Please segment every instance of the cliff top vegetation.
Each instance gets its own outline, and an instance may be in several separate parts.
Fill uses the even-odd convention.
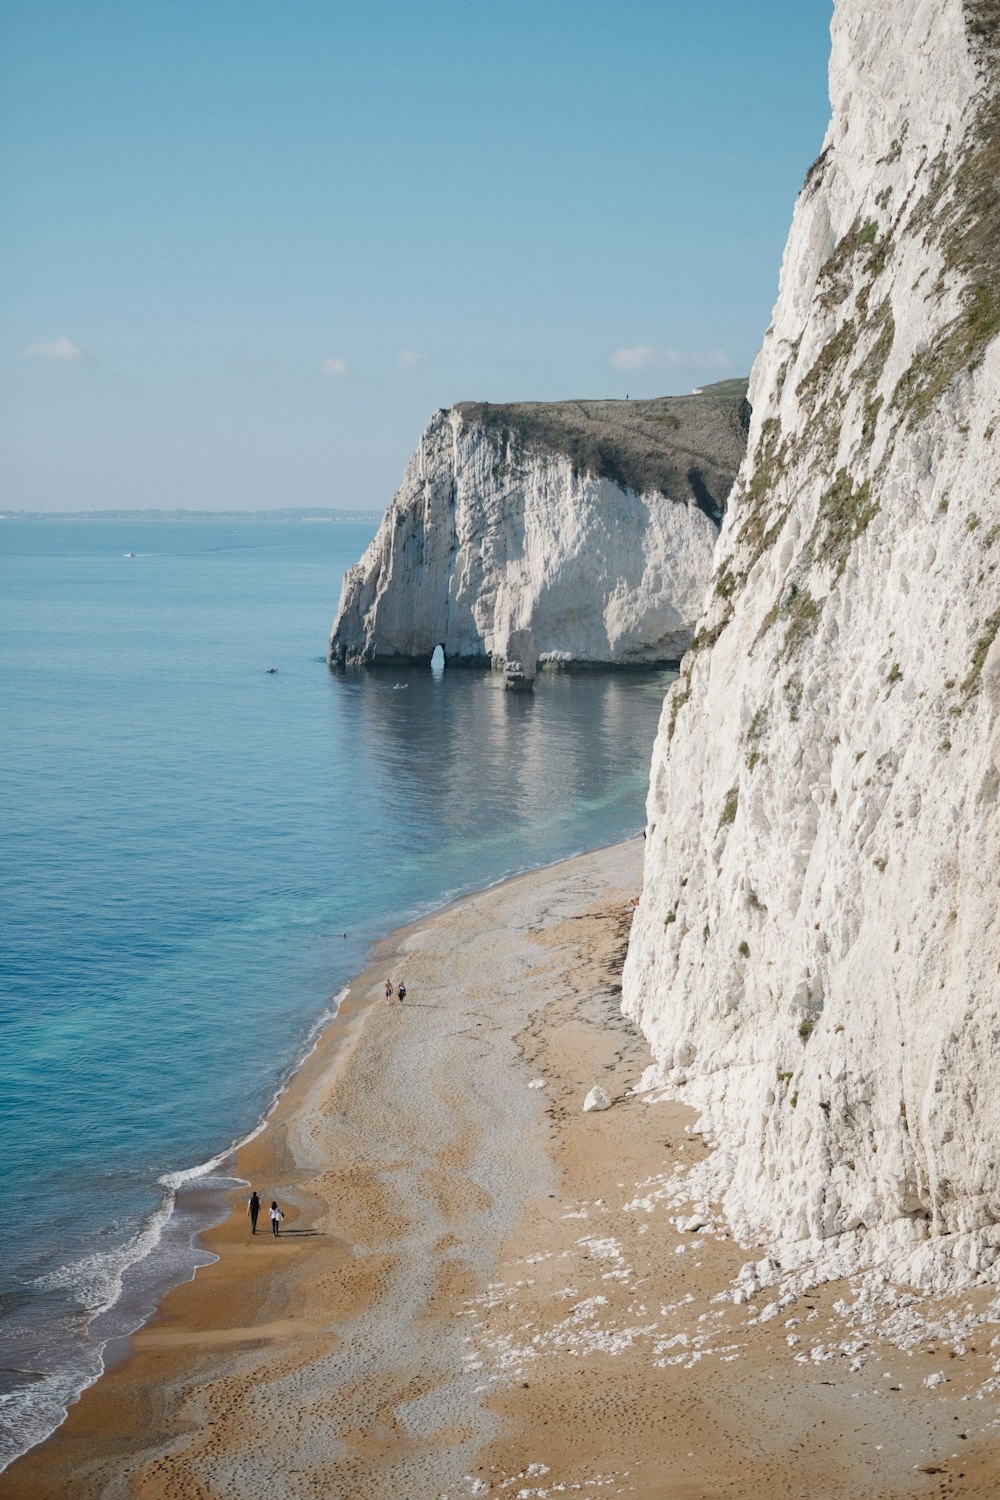
[[[576,472],[604,478],[637,493],[659,491],[679,502],[694,503],[718,525],[728,493],[745,453],[750,412],[746,379],[731,379],[703,388],[697,394],[641,400],[585,400],[548,403],[461,403],[456,409],[466,421],[484,426],[517,452],[557,452],[569,458]]]

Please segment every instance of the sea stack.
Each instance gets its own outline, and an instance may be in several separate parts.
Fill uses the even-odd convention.
[[[796,206],[772,325],[752,372],[749,454],[730,500],[698,636],[666,701],[651,771],[644,888],[626,963],[624,1005],[648,1035],[658,1062],[650,1077],[702,1109],[702,1128],[715,1143],[714,1180],[739,1235],[772,1242],[783,1266],[808,1260],[836,1272],[884,1261],[891,1276],[933,1288],[996,1275],[1000,1232],[1000,668],[1000,131],[997,0],[837,0],[830,79],[833,121]]]
[[[725,501],[745,452],[749,417],[745,381],[728,381],[691,396],[644,401],[590,401],[516,405],[462,404],[433,416],[371,546],[346,576],[328,651],[333,665],[427,662],[440,645],[448,663],[495,667],[514,685],[530,682],[538,666],[641,666],[678,660],[690,642],[708,580]]]

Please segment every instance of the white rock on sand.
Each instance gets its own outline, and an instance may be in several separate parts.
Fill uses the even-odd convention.
[[[603,1111],[611,1109],[611,1101],[606,1092],[601,1086],[597,1085],[590,1089],[585,1098],[582,1107],[584,1112]]]

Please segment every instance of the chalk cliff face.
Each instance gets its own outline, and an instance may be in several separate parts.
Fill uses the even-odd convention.
[[[999,1273],[1000,1221],[1000,368],[1000,117],[997,96],[1000,2],[986,0],[837,0],[830,77],[833,123],[796,206],[772,325],[752,373],[749,453],[729,503],[699,634],[666,701],[652,767],[644,890],[625,969],[625,1007],[645,1028],[658,1061],[653,1077],[701,1108],[726,1208],[739,1233],[777,1243],[783,1265],[810,1260],[839,1271],[891,1257],[895,1273],[934,1286]]]
[[[408,466],[403,482],[366,554],[346,575],[328,652],[334,664],[428,659],[440,643],[449,662],[508,664],[512,660],[636,664],[678,659],[690,641],[708,579],[723,505],[746,449],[746,382],[731,381],[694,396],[638,402],[582,402],[513,406],[466,404],[435,414]]]

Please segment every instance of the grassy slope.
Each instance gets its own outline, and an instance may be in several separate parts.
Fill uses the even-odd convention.
[[[732,483],[745,451],[749,410],[746,400],[747,380],[722,381],[694,395],[643,400],[609,400],[511,404],[463,403],[456,408],[466,421],[492,429],[516,456],[520,452],[553,451],[568,456],[577,472],[595,475],[637,492],[659,491],[679,502],[693,502],[718,524]]]

